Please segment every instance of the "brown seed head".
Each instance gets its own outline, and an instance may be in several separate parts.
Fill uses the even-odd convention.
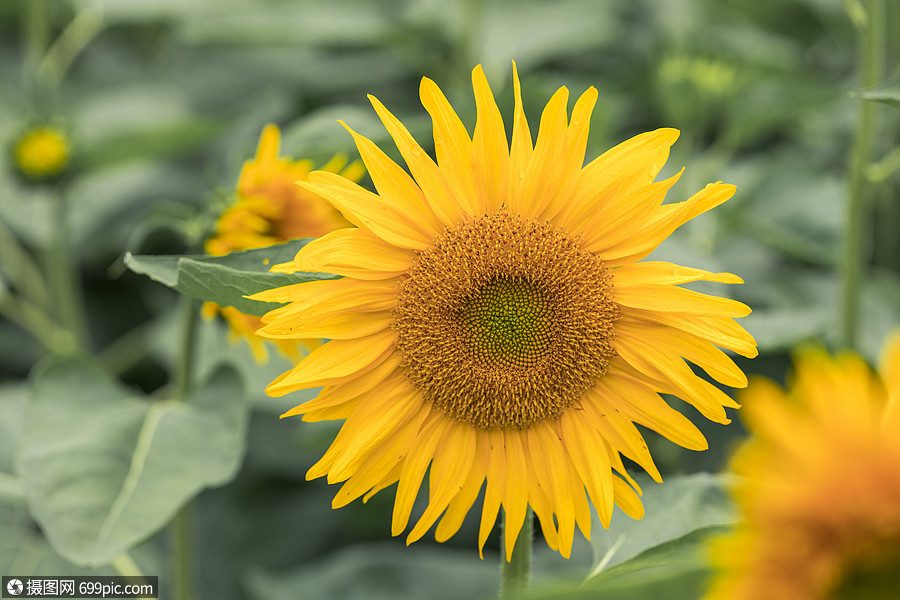
[[[469,219],[450,229],[432,247],[418,254],[403,283],[394,317],[398,334],[397,349],[404,355],[404,372],[429,401],[450,417],[478,428],[524,428],[547,419],[556,419],[605,373],[613,353],[614,322],[620,314],[612,298],[611,273],[597,256],[579,249],[579,242],[548,223],[524,219],[503,209],[494,214]]]

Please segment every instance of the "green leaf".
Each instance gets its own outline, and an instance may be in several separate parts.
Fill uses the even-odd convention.
[[[856,97],[866,100],[880,102],[894,108],[900,108],[900,70],[898,72],[869,90],[863,90],[850,93]]]
[[[736,520],[735,509],[725,488],[726,480],[725,476],[698,473],[690,475],[669,477],[663,484],[657,484],[646,478],[639,480],[644,493],[642,499],[646,516],[640,520],[630,519],[617,508],[609,530],[604,530],[595,515],[595,527],[591,542],[594,552],[594,568],[588,578],[598,576],[615,565],[633,557],[647,549],[702,527],[731,524]]]
[[[247,413],[241,381],[234,371],[225,367],[214,374],[205,386],[182,402],[173,400],[153,401],[140,397],[112,380],[96,366],[71,359],[52,362],[37,375],[32,399],[27,408],[16,468],[21,477],[30,509],[56,551],[73,563],[81,565],[105,565],[164,526],[196,494],[206,487],[222,485],[235,477],[244,453]]]
[[[649,548],[638,555],[607,570],[583,584],[572,581],[564,581],[536,587],[533,593],[526,596],[531,600],[584,600],[600,598],[614,598],[618,600],[655,600],[659,598],[670,600],[695,600],[702,597],[708,583],[710,572],[706,551],[709,540],[728,531],[726,526],[710,526],[697,529],[677,538]]]
[[[329,274],[296,273],[292,274],[268,272],[272,265],[290,261],[310,239],[299,239],[269,247],[231,253],[223,256],[154,256],[126,254],[125,263],[132,271],[149,277],[190,297],[206,301],[211,301],[223,306],[233,306],[246,314],[261,315],[281,305],[250,300],[243,296],[278,287],[316,280],[337,278]]]
[[[492,597],[496,593],[497,579],[496,565],[478,559],[476,554],[470,550],[462,553],[444,548],[438,549],[426,547],[408,549],[392,545],[380,544],[354,547],[338,553],[318,563],[305,566],[285,576],[278,576],[259,571],[252,572],[247,582],[251,598],[269,600],[304,598],[340,598],[344,600],[417,600],[425,597],[431,600],[463,600]]]

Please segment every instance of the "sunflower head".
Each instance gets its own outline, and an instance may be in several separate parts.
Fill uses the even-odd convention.
[[[70,143],[68,138],[62,130],[46,126],[26,130],[14,144],[13,151],[14,163],[21,174],[25,177],[32,180],[45,180],[61,175],[69,163],[70,155]]]
[[[213,255],[222,255],[234,251],[264,247],[303,237],[317,237],[350,224],[337,210],[319,196],[296,183],[307,180],[313,164],[307,160],[295,161],[289,157],[280,156],[280,130],[273,124],[268,124],[263,129],[254,158],[243,165],[236,189],[236,202],[222,213],[217,223],[217,233],[206,241],[206,251]],[[229,323],[232,339],[246,339],[257,361],[263,362],[268,358],[264,340],[254,333],[263,325],[258,317],[244,314],[232,307],[221,307],[213,303],[205,303],[203,313],[208,319],[220,315]],[[345,156],[337,155],[321,168],[328,172],[340,173],[352,181],[357,181],[365,172],[359,162],[349,164]],[[301,357],[296,340],[275,340],[275,344],[284,355],[295,361]],[[319,344],[311,340],[301,345],[311,348]]]
[[[715,543],[712,557],[722,570],[708,598],[712,599],[791,598],[804,599],[868,599],[893,597],[900,588],[900,410],[900,336],[895,336],[886,351],[880,373],[873,373],[861,358],[847,353],[832,359],[821,350],[805,350],[796,357],[796,372],[787,391],[764,379],[753,381],[743,396],[744,416],[752,435],[733,460],[733,469],[744,478],[734,493],[744,518],[736,533]]]
[[[729,422],[724,408],[738,406],[724,392],[692,372],[686,358],[726,385],[743,386],[746,378],[718,346],[753,357],[755,341],[733,320],[750,312],[742,303],[676,287],[695,280],[741,283],[737,276],[641,260],[684,222],[730,198],[735,187],[716,182],[682,202],[663,204],[666,193],[681,175],[655,181],[679,132],[665,128],[629,139],[584,166],[588,127],[598,92],[590,87],[568,115],[568,89],[557,90],[544,110],[535,141],[524,114],[515,66],[511,142],[481,66],[472,72],[478,120],[471,135],[434,82],[423,78],[419,94],[433,121],[435,157],[430,156],[396,117],[375,98],[370,99],[407,165],[405,170],[368,139],[350,129],[376,191],[370,191],[335,173],[314,171],[303,187],[323,197],[357,227],[336,230],[306,245],[291,262],[273,266],[276,272],[329,272],[343,277],[270,290],[252,298],[289,304],[265,315],[260,335],[277,339],[322,337],[330,340],[268,386],[271,396],[323,385],[320,395],[283,415],[304,414],[304,420],[346,419],[334,443],[307,475],[344,483],[333,502],[336,508],[397,483],[392,533],[404,532],[423,480],[428,472],[428,505],[406,540],[415,541],[436,524],[435,537],[441,542],[454,534],[483,490],[479,544],[482,548],[502,506],[506,514],[505,547],[508,558],[530,505],[535,511],[548,544],[568,557],[576,526],[589,538],[592,504],[607,527],[615,503],[634,518],[643,515],[639,488],[622,463],[627,456],[661,480],[636,423],[652,428],[687,448],[705,449],[706,441],[694,425],[662,399],[660,393],[676,394],[717,422]]]

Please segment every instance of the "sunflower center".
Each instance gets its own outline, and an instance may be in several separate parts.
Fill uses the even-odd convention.
[[[433,247],[418,253],[402,286],[394,317],[405,374],[432,404],[451,418],[482,429],[503,428],[525,428],[547,419],[556,419],[604,374],[613,355],[614,323],[620,313],[612,298],[611,273],[598,257],[580,249],[579,242],[547,222],[538,222],[509,214],[505,208],[496,213],[468,220],[446,231]]]
[[[535,365],[548,353],[552,340],[553,317],[549,303],[540,288],[526,279],[497,278],[490,281],[465,303],[455,316],[476,360],[481,364],[511,367],[527,367]]]
[[[894,597],[900,588],[900,554],[895,552],[883,557],[865,557],[869,560],[857,560],[842,576],[836,587],[830,595],[833,600],[876,600]],[[885,541],[885,547],[896,547],[896,540]]]

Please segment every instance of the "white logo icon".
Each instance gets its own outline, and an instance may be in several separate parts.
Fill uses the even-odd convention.
[[[22,581],[17,579],[10,579],[7,584],[7,592],[13,596],[17,596],[21,594],[24,588]]]

